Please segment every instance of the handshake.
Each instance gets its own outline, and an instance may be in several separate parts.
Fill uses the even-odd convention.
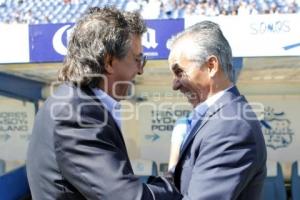
[[[172,174],[166,174],[165,176],[161,177],[162,176],[157,177],[153,176],[150,176],[147,182],[147,185],[151,193],[152,193],[153,199],[163,199],[167,200],[168,199],[173,200],[177,200],[182,199],[182,196],[178,190],[175,186],[174,181]],[[149,198],[144,198],[147,199]]]

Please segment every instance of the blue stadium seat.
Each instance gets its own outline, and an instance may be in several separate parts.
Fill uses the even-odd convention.
[[[267,162],[267,176],[264,183],[263,190],[263,199],[266,200],[286,200],[287,198],[286,191],[284,183],[284,179],[281,166],[278,162]]]
[[[291,181],[291,185],[292,199],[295,200],[300,200],[300,168],[297,166],[300,166],[300,161],[296,161],[292,164]]]
[[[72,4],[68,13],[73,15],[76,14],[77,10],[80,8],[79,4]]]
[[[0,199],[3,200],[16,200],[23,199],[30,196],[30,191],[26,173],[25,165],[1,176],[0,177]]]
[[[102,2],[100,1],[95,1],[95,0],[89,4],[89,7],[101,6]]]

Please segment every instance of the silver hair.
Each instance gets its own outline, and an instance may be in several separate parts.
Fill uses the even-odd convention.
[[[139,13],[135,12],[125,12],[112,8],[107,7],[103,8],[94,7],[90,9],[86,15],[77,22],[74,29],[68,44],[68,50],[64,61],[63,68],[59,71],[58,80],[62,81],[71,82],[84,86],[88,85],[91,87],[97,87],[102,79],[98,76],[94,76],[96,75],[105,73],[105,60],[107,56],[121,59],[125,57],[129,51],[132,38],[131,35],[137,35],[142,36],[142,34],[146,32],[146,26]]]
[[[231,82],[235,83],[237,79],[237,73],[233,67],[232,62],[232,51],[230,46],[227,40],[224,36],[218,24],[210,21],[202,21],[188,28],[182,32],[178,34],[169,40],[167,45],[170,50],[175,44],[183,39],[188,39],[192,40],[194,46],[187,49],[188,53],[185,54],[189,60],[198,62],[202,65],[211,54],[217,57],[220,63],[222,69],[224,73],[228,78]]]

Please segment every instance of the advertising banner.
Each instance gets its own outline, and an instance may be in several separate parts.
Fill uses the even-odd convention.
[[[29,103],[11,99],[5,98],[0,97],[0,160],[5,161],[6,165],[6,172],[10,169],[16,167],[13,165],[18,165],[25,162],[27,149],[28,144],[32,130],[35,113],[35,108],[33,103]]]
[[[234,57],[255,57],[278,56],[300,56],[300,26],[297,25],[300,19],[300,15],[296,14],[282,14],[280,15],[262,15],[240,16],[204,17],[199,16],[195,17],[188,17],[184,19],[152,20],[145,20],[149,30],[143,36],[142,41],[145,53],[149,59],[167,59],[169,52],[166,46],[167,40],[173,35],[198,22],[205,20],[210,20],[219,24],[232,47]],[[0,24],[0,40],[1,44],[0,49],[0,63],[13,63],[62,62],[66,54],[68,38],[70,36],[74,24],[70,23],[62,24],[39,24],[35,25],[21,24]]]
[[[67,47],[68,39],[72,31],[74,24],[43,24],[39,25],[29,25],[30,45],[30,62],[62,62],[67,52]],[[148,27],[147,32],[143,35],[142,42],[144,48],[144,52],[148,57],[148,59],[166,59],[169,53],[169,51],[166,46],[166,43],[169,38],[176,33],[184,29],[184,21],[182,18],[177,20],[147,20],[146,23]]]
[[[175,103],[167,103],[165,104],[161,103],[157,103],[156,106],[140,106],[138,112],[139,110],[139,115],[143,117],[143,120],[139,120],[139,131],[141,150],[141,158],[155,161],[158,163],[167,163],[169,159],[171,139],[172,132],[177,119],[187,116],[191,111],[187,103],[178,103],[178,107]]]
[[[193,17],[185,18],[185,28],[186,28],[198,22],[205,20],[213,21],[219,24],[222,29],[225,36],[228,40],[233,50],[233,56],[238,57],[250,57],[273,56],[300,56],[300,28],[299,24],[300,16],[299,14],[279,14],[277,15],[262,15],[240,16],[205,17]]]
[[[184,20],[182,19],[175,19],[173,20],[146,20],[146,23],[148,28],[147,32],[143,35],[142,42],[142,43],[144,47],[144,51],[145,55],[147,55],[149,59],[167,59],[169,54],[169,51],[166,46],[167,42],[172,36],[181,31],[184,29]]]
[[[29,61],[29,34],[28,25],[20,24],[0,24],[0,63],[28,63]]]
[[[38,25],[29,25],[30,47],[30,62],[62,62],[67,52],[67,39],[70,35],[72,30],[73,24],[42,24]]]
[[[267,154],[269,160],[274,160],[282,162],[292,162],[296,160],[299,160],[300,156],[299,146],[300,144],[300,136],[299,134],[300,126],[298,122],[298,114],[300,110],[298,104],[300,97],[299,95],[291,96],[280,95],[262,96],[259,95],[255,96],[249,96],[248,100],[256,107],[261,104],[261,112],[257,114],[261,123],[262,130],[264,135],[265,141],[267,148]]]

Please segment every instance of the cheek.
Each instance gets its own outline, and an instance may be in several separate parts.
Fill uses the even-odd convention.
[[[187,79],[182,79],[180,82],[183,87],[189,90],[194,90],[192,91],[197,90],[197,86],[196,86],[195,82],[191,81],[193,80]]]
[[[125,66],[123,71],[124,77],[125,75],[128,79],[132,80],[130,79],[134,78],[138,71],[137,68],[137,66],[132,64],[130,66],[129,64],[126,68]]]
[[[134,78],[136,73],[132,70],[128,69],[124,69],[124,71],[123,69],[121,73],[120,71],[120,79],[123,81],[132,81]]]
[[[127,60],[123,61],[123,62],[119,64],[118,68],[115,70],[118,70],[118,76],[120,80],[125,81],[130,81],[134,78],[137,73],[137,69],[135,65],[134,65],[135,63],[128,60]]]

